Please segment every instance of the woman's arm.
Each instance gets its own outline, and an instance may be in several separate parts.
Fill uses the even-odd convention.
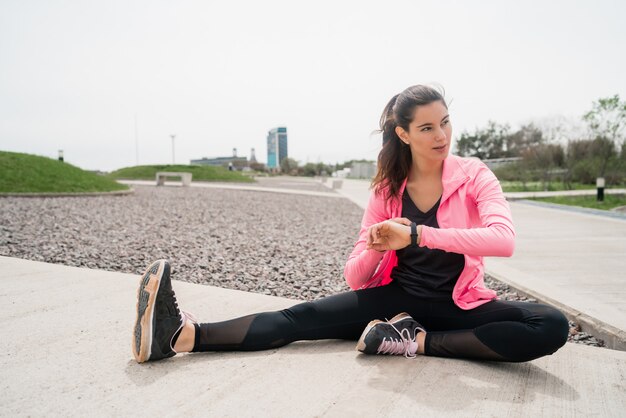
[[[418,235],[418,244],[425,247],[474,256],[498,256],[507,257],[512,255],[514,248],[514,241],[515,235],[509,206],[505,199],[498,181],[491,171],[484,165],[474,180],[471,197],[475,200],[469,204],[475,204],[483,227],[475,228],[435,228],[421,225],[417,227]],[[366,248],[379,251],[402,249],[410,244],[410,228],[403,222],[395,219],[381,222],[370,227],[367,239]],[[455,208],[452,210],[468,210],[465,208]]]
[[[478,175],[474,178],[471,190],[478,212],[483,227],[469,229],[465,228],[449,228],[439,229],[426,226],[421,227],[420,246],[474,256],[493,256],[508,257],[512,255],[515,247],[515,232],[509,205],[504,196],[497,177],[484,165],[479,170]],[[459,208],[460,211],[466,208]]]
[[[358,289],[366,283],[373,275],[383,256],[384,252],[377,251],[372,249],[367,249],[367,243],[368,231],[371,226],[388,218],[385,212],[385,204],[383,195],[372,191],[365,211],[362,220],[358,239],[346,263],[344,270],[344,276],[349,287],[353,289]]]

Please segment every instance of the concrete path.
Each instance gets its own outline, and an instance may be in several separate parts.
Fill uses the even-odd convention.
[[[138,276],[0,257],[0,331],[2,335],[0,369],[0,416],[61,416],[65,417],[106,416],[306,417],[319,416],[341,417],[364,416],[482,417],[573,416],[621,417],[626,409],[626,352],[568,344],[552,356],[521,364],[492,363],[422,357],[412,360],[401,357],[365,356],[354,351],[354,343],[338,341],[299,342],[278,350],[244,353],[210,353],[182,355],[164,361],[139,365],[133,359],[130,348]],[[292,300],[180,282],[174,282],[180,305],[205,320],[215,321],[259,311],[279,309],[294,304]]]
[[[545,197],[568,196],[595,196],[598,192],[594,189],[586,189],[584,190],[574,190],[552,191],[530,192],[510,192],[504,193],[508,200],[528,199]],[[626,194],[626,189],[605,189],[605,194]]]
[[[323,186],[311,178],[298,181],[286,182],[279,179],[273,184],[268,182],[238,184],[210,182],[192,182],[191,187],[228,189],[237,190],[256,191],[287,194],[296,194],[337,198],[341,198],[342,196]],[[156,186],[156,181],[138,180],[118,180],[121,184],[148,186]],[[180,182],[170,182],[166,181],[164,186],[181,186]],[[319,186],[313,189],[312,185]]]

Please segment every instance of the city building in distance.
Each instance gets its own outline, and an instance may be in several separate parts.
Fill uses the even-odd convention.
[[[267,167],[271,170],[276,170],[280,169],[280,163],[284,158],[288,157],[288,144],[287,127],[277,127],[269,130],[267,137]]]
[[[237,148],[233,148],[233,155],[229,157],[220,157],[210,158],[204,157],[200,159],[192,160],[191,159],[190,164],[195,165],[203,165],[220,166],[228,168],[233,169],[241,170],[249,165],[247,157],[243,157],[237,156]],[[254,157],[254,149],[252,149],[252,154]]]

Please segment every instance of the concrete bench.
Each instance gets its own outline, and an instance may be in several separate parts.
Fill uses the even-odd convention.
[[[165,179],[169,177],[180,177],[182,182],[182,186],[190,186],[192,178],[192,173],[188,172],[156,172],[156,178],[157,186],[161,186],[165,184]]]
[[[343,182],[342,180],[333,180],[332,183],[332,189],[341,189]]]

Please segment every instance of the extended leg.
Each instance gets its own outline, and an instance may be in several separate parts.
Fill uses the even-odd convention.
[[[413,297],[408,295],[396,285],[348,292],[323,298],[310,302],[302,303],[280,311],[259,313],[223,322],[195,324],[193,351],[239,350],[244,351],[269,349],[279,347],[298,340],[340,339],[357,340],[368,322],[377,318],[390,318],[399,312],[418,305]]]

